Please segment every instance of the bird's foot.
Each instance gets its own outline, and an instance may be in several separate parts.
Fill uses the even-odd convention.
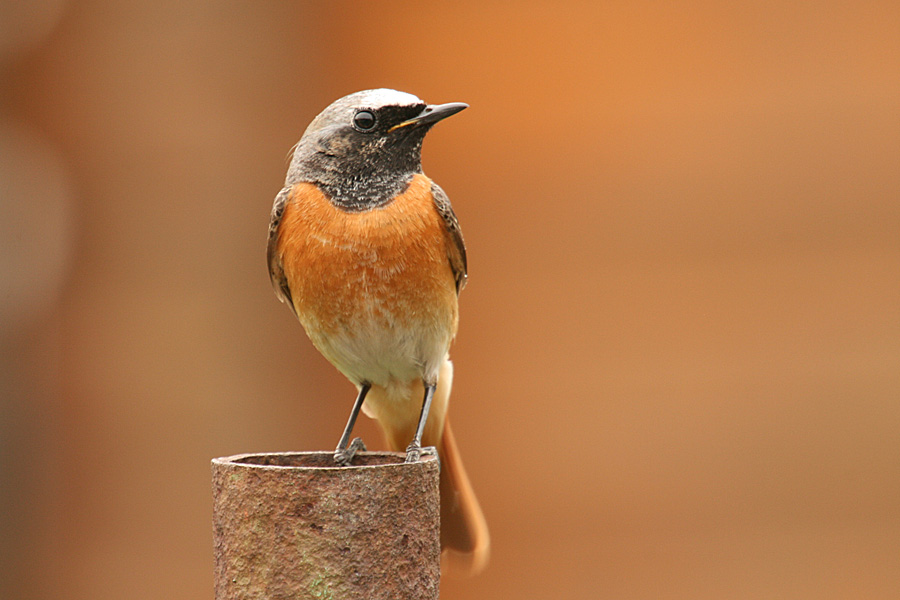
[[[334,454],[334,461],[341,466],[349,466],[358,451],[366,451],[366,446],[360,437],[358,437],[353,439],[347,448],[337,448]]]
[[[406,450],[406,454],[405,463],[414,463],[419,461],[423,452],[423,450],[420,445],[414,441],[415,442],[410,443]]]
[[[407,454],[405,462],[408,463],[418,462],[423,456],[438,456],[436,448],[432,446],[424,447],[424,448],[412,442],[406,449]]]

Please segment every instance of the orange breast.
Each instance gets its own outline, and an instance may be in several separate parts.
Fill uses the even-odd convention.
[[[300,320],[315,343],[316,336],[347,335],[361,327],[439,329],[443,337],[453,338],[457,322],[457,294],[448,256],[450,242],[446,228],[432,201],[430,179],[421,174],[415,176],[407,190],[387,205],[364,212],[346,212],[333,205],[313,184],[301,183],[295,185],[281,222],[277,248]]]

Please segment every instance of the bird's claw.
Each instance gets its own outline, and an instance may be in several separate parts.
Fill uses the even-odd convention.
[[[414,463],[419,461],[423,452],[423,451],[420,445],[413,442],[406,448],[406,454],[405,463]]]
[[[358,451],[366,451],[366,446],[360,437],[358,437],[353,439],[347,448],[337,448],[334,454],[334,461],[341,466],[349,466]]]

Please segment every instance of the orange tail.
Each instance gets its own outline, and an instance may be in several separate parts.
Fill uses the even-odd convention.
[[[447,416],[447,409],[453,374],[452,364],[448,359],[443,365],[422,442],[423,447],[435,446],[441,461],[440,479],[442,566],[445,573],[468,575],[477,574],[486,566],[489,554],[489,535],[486,522],[463,465]],[[383,387],[373,386],[362,408],[368,415],[378,420],[390,448],[395,451],[404,451],[414,434],[424,389],[421,382],[414,382],[399,395],[391,398]]]
[[[489,535],[486,522],[465,470],[450,427],[449,418],[445,418],[442,438],[436,445],[441,462],[440,481],[442,566],[444,571],[452,574],[471,575],[477,574],[486,566],[489,555]]]

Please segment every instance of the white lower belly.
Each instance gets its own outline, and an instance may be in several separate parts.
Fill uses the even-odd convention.
[[[448,352],[451,338],[449,333],[430,328],[403,329],[395,327],[380,327],[372,325],[359,327],[326,336],[317,335],[314,331],[307,330],[314,344],[330,362],[352,381],[358,385],[366,382],[386,388],[392,387],[396,383],[406,383],[416,380],[436,381],[439,370]]]

